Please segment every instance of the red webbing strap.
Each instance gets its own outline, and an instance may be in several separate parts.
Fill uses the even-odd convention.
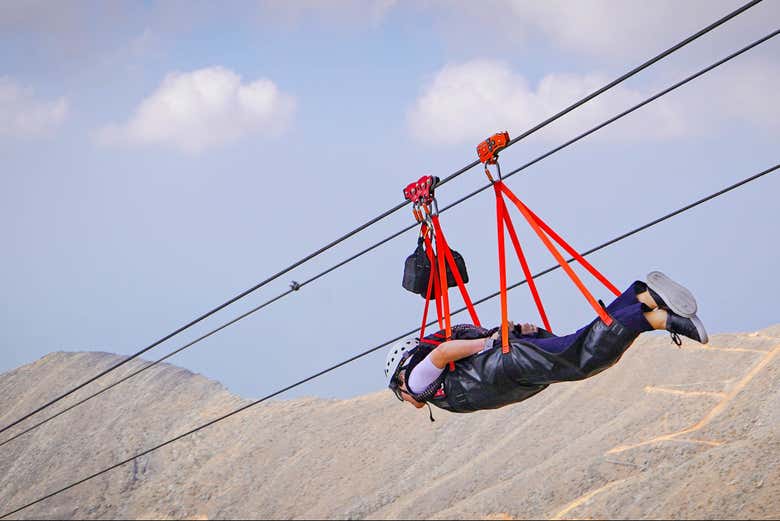
[[[598,280],[614,294],[619,297],[622,293],[602,274],[586,260],[572,247],[531,210],[525,207],[528,212],[544,231],[573,257],[581,265],[585,268]]]
[[[429,279],[426,293],[425,302],[420,331],[419,337],[421,341],[425,336],[425,332],[431,294],[434,284],[435,277],[434,276],[434,271],[430,269],[429,275]]]
[[[446,270],[445,265],[445,256],[443,252],[445,249],[444,240],[441,234],[441,228],[436,224],[437,220],[437,216],[433,216],[434,224],[434,236],[436,244],[436,258],[438,266],[440,284],[445,327],[445,341],[450,340],[452,336],[451,320],[448,293],[448,287]],[[455,371],[455,366],[454,362],[450,362],[449,366],[451,371]]]
[[[446,271],[444,263],[444,258],[445,256],[440,253],[443,251],[443,243],[435,227],[436,256],[440,285],[445,326],[445,334],[447,340],[451,339],[451,322],[448,292],[448,288]]]
[[[502,318],[501,330],[502,348],[502,353],[506,354],[509,353],[509,339],[508,322],[507,299],[506,264],[505,263],[504,224],[505,220],[504,218],[505,208],[502,204],[502,199],[500,191],[496,182],[493,186],[496,198],[497,226],[498,249],[500,288],[501,314]]]
[[[424,238],[426,246],[426,252],[430,265],[431,275],[433,278],[434,284],[433,288],[437,314],[437,319],[440,331],[444,329],[444,325],[442,319],[443,315],[442,313],[441,292],[439,286],[439,279],[437,275],[436,262],[432,244],[429,237],[425,233]]]
[[[435,259],[432,263],[432,270],[434,274],[434,297],[436,306],[437,316],[437,322],[440,330],[444,330],[444,323],[443,319],[444,315],[442,302],[442,298],[440,288],[440,283],[435,266]]]
[[[438,216],[431,216],[435,231],[441,239],[441,245],[439,249],[439,254],[443,253],[456,282],[474,325],[481,327],[480,322],[473,304],[471,300],[453,256],[440,225]]]
[[[541,240],[583,295],[600,317],[606,325],[611,325],[612,319],[609,315],[588,290],[573,270],[550,240],[527,208],[506,186],[499,182],[498,185],[502,192],[515,204]]]
[[[527,282],[540,316],[547,331],[553,332],[536,286],[536,284],[527,262],[519,241],[511,219],[502,196],[499,196],[498,201],[502,206],[502,210],[506,229],[511,239],[522,268],[524,276]]]

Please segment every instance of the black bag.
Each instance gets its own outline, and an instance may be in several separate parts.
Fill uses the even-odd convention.
[[[425,298],[427,293],[428,286],[431,270],[430,262],[424,248],[424,240],[420,236],[416,250],[406,259],[405,264],[402,284],[404,288]],[[468,282],[468,275],[464,259],[457,251],[451,249],[452,255],[464,284]],[[446,263],[447,284],[449,288],[458,285],[448,263]],[[435,299],[435,293],[432,288],[430,299]]]

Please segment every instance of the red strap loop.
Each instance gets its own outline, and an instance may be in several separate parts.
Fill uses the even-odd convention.
[[[518,208],[537,235],[567,274],[606,325],[610,325],[613,319],[609,315],[588,290],[545,233],[548,229],[557,242],[571,253],[575,251],[548,226],[539,222],[540,220],[504,185],[502,181],[494,183],[494,188],[504,193]],[[608,288],[614,292],[618,290],[600,273],[597,277],[600,281],[605,282]],[[598,273],[593,267],[588,264],[590,273]],[[575,258],[582,259],[581,255],[577,253]]]
[[[621,291],[583,257],[540,218],[531,210],[526,206],[526,210],[545,232],[562,247],[581,265],[585,268],[598,280],[616,296],[621,296]]]
[[[498,253],[500,285],[500,299],[502,322],[501,328],[502,352],[506,355],[509,351],[509,339],[508,322],[507,299],[507,288],[506,275],[504,233],[504,217],[505,207],[501,202],[501,194],[496,184],[493,185],[496,197]]]
[[[444,245],[440,232],[440,227],[434,226],[435,231],[434,236],[436,244],[436,257],[439,275],[443,310],[444,314],[445,330],[446,340],[450,340],[452,335],[450,309],[449,304],[448,287],[446,271],[444,263],[444,257],[443,253]],[[454,362],[450,362],[450,370],[454,372]]]
[[[479,327],[480,322],[452,253],[448,245],[440,224],[434,196],[434,190],[440,179],[433,176],[423,176],[416,182],[410,183],[404,190],[404,196],[413,203],[413,212],[417,221],[421,223],[421,234],[424,240],[426,255],[430,264],[430,272],[419,338],[423,340],[426,327],[430,298],[433,291],[436,302],[437,316],[440,329],[445,330],[445,341],[452,338],[452,329],[448,291],[449,287],[446,266],[448,265],[459,289],[474,324]],[[433,229],[435,248],[429,236],[429,222]],[[455,364],[451,361],[450,369],[455,370]],[[433,211],[429,208],[429,204],[433,206]]]
[[[455,280],[474,324],[480,327],[480,322],[461,275],[441,227],[438,215],[433,214],[430,221],[433,227],[435,248],[428,234],[428,225],[423,224],[421,232],[424,238],[426,254],[431,265],[431,269],[420,335],[421,340],[424,334],[431,293],[433,290],[436,303],[439,327],[445,331],[445,341],[452,338],[452,329],[448,290],[448,285],[446,265],[448,265]],[[451,370],[455,370],[455,365],[453,361],[449,365]]]
[[[430,270],[428,285],[427,287],[423,314],[419,337],[422,340],[425,336],[425,331],[427,323],[427,319],[428,313],[431,294],[434,285],[435,275],[433,270]]]
[[[503,197],[499,196],[497,200],[502,207],[504,222],[511,239],[523,271],[524,277],[527,282],[537,308],[545,328],[552,333],[552,328],[550,324],[535,282],[522,249],[511,219],[506,207]]]
[[[481,325],[475,309],[471,300],[453,256],[440,225],[438,216],[433,215],[432,220],[436,234],[441,240],[441,245],[439,249],[440,254],[443,252],[446,261],[455,280],[474,325],[481,328]]]
[[[435,256],[432,243],[427,233],[427,227],[423,226],[426,249],[426,253],[431,267],[431,275],[433,278],[433,293],[435,300],[437,315],[437,319],[440,331],[444,329],[443,319],[442,321],[443,314],[441,298],[440,283],[437,273],[438,273],[436,266]]]

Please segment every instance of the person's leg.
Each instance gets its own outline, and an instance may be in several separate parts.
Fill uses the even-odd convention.
[[[526,336],[514,336],[511,349],[513,364],[508,364],[510,368],[517,366],[517,380],[531,384],[548,384],[556,382],[578,380],[592,376],[614,365],[642,332],[658,329],[665,329],[671,332],[676,344],[680,342],[678,333],[703,343],[707,341],[706,332],[697,316],[683,317],[667,309],[665,301],[648,292],[646,284],[636,281],[606,308],[613,321],[608,325],[599,318],[574,333],[560,337],[540,338],[530,338]]]
[[[642,332],[658,329],[649,323],[645,315],[653,312],[652,307],[644,303],[649,296],[646,285],[639,281],[635,281],[619,296],[606,307],[607,312],[615,319],[628,329],[638,334]],[[538,338],[523,335],[522,339],[529,342],[547,352],[557,354],[563,352],[576,343],[585,332],[590,329],[591,323],[573,333],[565,336]]]
[[[589,327],[590,326],[586,326],[569,335],[561,336],[555,336],[540,338],[524,335],[521,337],[523,341],[531,344],[548,353],[557,354],[564,352],[572,346]]]
[[[611,314],[611,317],[616,320],[629,329],[635,332],[640,333],[663,328],[663,322],[658,321],[658,311],[664,311],[651,309],[646,305],[638,301],[637,303],[617,310]]]
[[[647,283],[636,280],[605,308],[609,315],[632,333],[638,334],[649,331],[666,329],[674,335],[678,333],[703,343],[708,341],[706,333],[700,320],[694,315],[690,317],[679,316],[670,310],[666,300],[675,301],[678,306],[686,307],[695,306],[695,301],[690,291],[659,272],[652,272],[663,284],[658,283],[656,287],[663,294],[653,293]],[[530,343],[549,353],[562,353],[579,342],[584,334],[592,327],[592,323],[571,334],[562,336],[526,335],[516,335],[517,338]]]
[[[639,281],[635,281],[625,291],[605,308],[611,316],[630,329],[639,332],[644,332],[653,330],[666,329],[667,311],[659,307],[660,303],[655,300],[646,283]]]
[[[655,329],[665,329],[671,333],[672,339],[677,345],[681,345],[680,334],[703,344],[708,343],[708,336],[704,325],[696,314],[698,308],[696,300],[691,291],[665,274],[659,271],[652,271],[647,276],[645,290],[637,295],[638,300],[655,310],[649,315],[645,316]]]
[[[660,309],[653,309],[652,311],[643,313],[644,317],[652,328],[652,329],[657,330],[665,329],[667,325],[667,319],[669,315],[667,311],[659,308]]]
[[[630,285],[628,289],[610,303],[605,309],[611,314],[619,309],[633,305],[637,303],[641,303],[647,306],[646,312],[659,307],[658,303],[654,299],[649,291],[646,283],[637,280]]]
[[[632,314],[642,315],[642,304],[638,302],[632,306],[626,306],[619,310],[620,318],[615,319],[608,325],[599,318],[572,334],[560,337],[534,339],[530,338],[517,338],[512,340],[512,363],[507,364],[510,368],[517,366],[517,377],[519,381],[534,385],[577,380],[589,377],[615,364],[642,331],[631,329],[619,320],[629,318],[627,322],[644,330],[652,329],[645,319],[644,323]]]
[[[637,334],[656,329],[663,329],[665,325],[665,317],[658,317],[656,311],[666,314],[661,310],[645,311],[646,306],[638,302],[632,305],[623,307],[610,314],[612,318],[629,330]],[[559,354],[565,351],[577,343],[580,339],[593,325],[589,324],[573,333],[565,336],[542,338],[523,337],[524,340],[549,353]]]

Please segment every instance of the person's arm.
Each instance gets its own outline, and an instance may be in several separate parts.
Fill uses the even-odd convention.
[[[486,342],[486,338],[479,338],[470,340],[450,340],[442,343],[432,351],[429,357],[434,366],[442,370],[448,364],[475,354],[484,349]]]
[[[439,369],[445,368],[447,364],[470,356],[483,350],[486,346],[486,338],[468,339],[462,339],[446,341],[442,343],[432,351],[429,357],[434,366]],[[538,327],[532,324],[524,323],[519,328],[523,334],[532,335],[540,331]],[[498,338],[499,333],[498,331],[489,338],[494,339]],[[515,327],[513,323],[512,327]]]

